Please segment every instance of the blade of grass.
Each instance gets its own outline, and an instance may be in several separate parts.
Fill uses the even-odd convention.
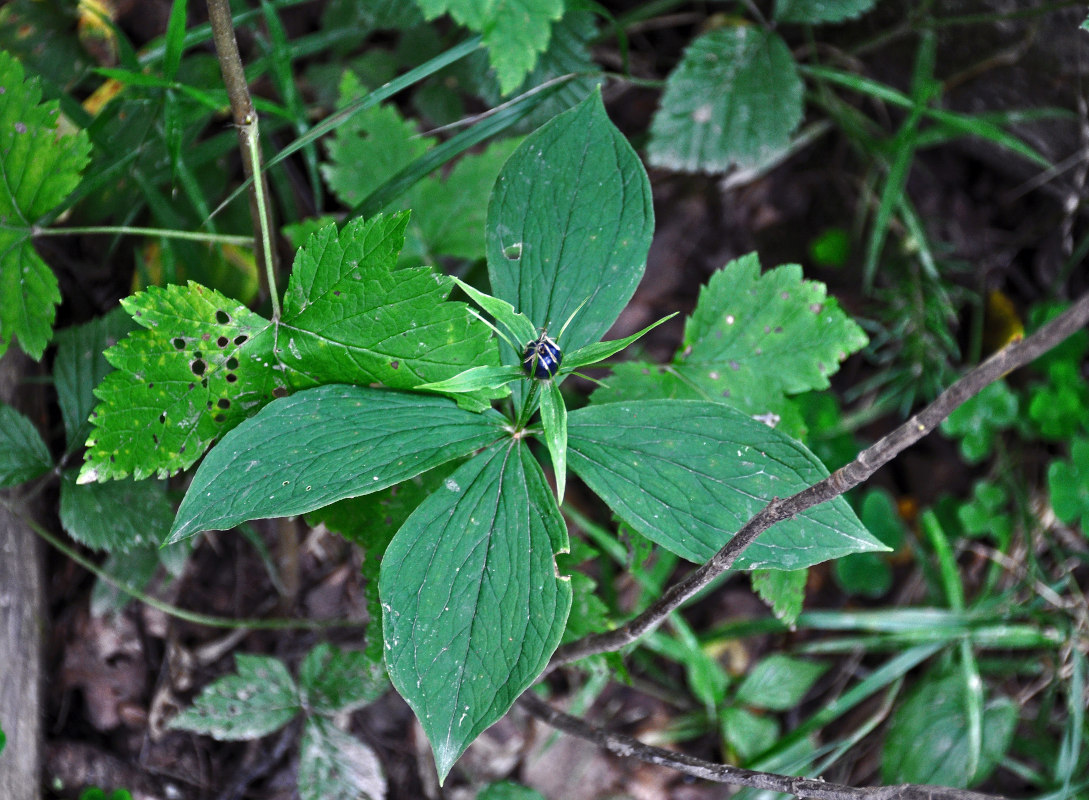
[[[177,75],[185,45],[185,32],[187,17],[187,0],[173,0],[164,39],[163,76],[169,80],[174,80]]]
[[[360,216],[370,217],[387,207],[391,202],[433,171],[467,150],[516,124],[553,93],[572,75],[531,90],[470,127],[431,149],[375,189],[349,212],[350,217]]]

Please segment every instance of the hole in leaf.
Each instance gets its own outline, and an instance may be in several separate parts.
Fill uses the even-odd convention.
[[[152,438],[155,445],[159,445],[159,440],[157,436],[158,435],[152,434]]]
[[[208,384],[208,380],[209,379],[205,378],[201,380],[201,385],[203,388],[207,388]]]
[[[504,247],[502,252],[505,258],[512,261],[520,259],[522,254],[522,244],[521,242]]]
[[[272,393],[275,398],[281,398],[287,396],[288,392],[286,388],[278,386],[279,387],[275,387]]]
[[[221,423],[225,420],[225,416],[221,414],[216,414],[213,418],[216,423]]]
[[[226,367],[232,370],[237,368],[239,364],[238,360],[234,357],[230,357],[226,362]]]
[[[226,377],[227,382],[232,383],[237,382],[237,376],[233,373],[228,373]]]
[[[243,334],[235,337],[234,342],[235,345],[241,345],[248,340],[248,336]]]
[[[185,347],[185,340],[179,337],[173,339],[172,342],[173,346],[178,350],[183,350]]]
[[[230,400],[225,398],[220,398],[217,403],[218,407],[222,409],[229,409],[231,404]]]
[[[191,368],[194,374],[198,375],[203,375],[206,370],[206,365],[204,361],[197,357],[191,364]]]
[[[229,339],[224,336],[220,336],[217,340],[217,345],[221,348],[226,347],[229,343]]]
[[[229,315],[226,311],[221,310],[217,310],[215,315],[217,322],[224,325],[229,323],[231,319]]]
[[[159,422],[165,424],[166,420],[166,412],[164,412],[160,415],[159,419]]]

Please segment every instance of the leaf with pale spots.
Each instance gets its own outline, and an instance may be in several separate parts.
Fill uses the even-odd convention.
[[[700,294],[696,309],[688,321],[681,347],[669,365],[625,364],[593,397],[595,403],[637,399],[698,399],[725,403],[753,416],[780,415],[789,409],[785,395],[826,388],[842,360],[868,342],[861,328],[842,311],[834,298],[828,297],[823,283],[803,280],[799,265],[783,265],[761,274],[757,254],[750,254],[731,262],[714,274]]]
[[[81,172],[89,160],[89,141],[85,131],[63,136],[57,135],[58,105],[56,101],[41,103],[41,92],[36,80],[25,81],[23,68],[13,57],[0,50],[0,174],[3,178],[0,182],[0,356],[17,337],[24,352],[36,359],[40,358],[51,337],[56,305],[62,300],[56,277],[34,249],[31,239],[34,224],[59,204],[78,184]]]
[[[678,400],[649,400],[587,406],[568,416],[568,466],[623,520],[651,540],[696,564],[710,559],[751,518],[775,497],[786,498],[828,476],[824,465],[799,442],[727,406],[715,403]],[[889,549],[866,530],[844,499],[839,497],[772,526],[744,551],[735,567],[795,570],[852,553]]]
[[[142,327],[105,352],[114,369],[94,392],[99,401],[92,415],[94,428],[87,442],[89,450],[78,480],[82,483],[126,477],[169,476],[194,464],[214,442],[276,398],[301,389],[330,384],[382,385],[403,389],[451,377],[470,367],[497,365],[499,356],[490,330],[461,303],[447,301],[453,281],[426,268],[395,269],[408,214],[352,221],[339,233],[333,224],[314,233],[299,252],[284,301],[283,318],[275,324],[217,292],[196,284],[150,289],[122,301],[126,310]],[[504,389],[483,389],[458,396],[459,405],[479,411]]]
[[[775,159],[787,148],[791,135],[803,119],[803,84],[788,46],[776,32],[758,26],[739,25],[715,29],[694,40],[685,52],[679,65],[668,77],[660,108],[652,122],[648,154],[651,164],[681,171],[715,173],[735,165],[755,167]]]
[[[555,553],[567,551],[567,530],[540,467],[523,441],[516,440],[489,448],[461,466],[407,520],[388,547],[382,561],[380,581],[387,668],[394,685],[412,707],[432,745],[440,782],[475,737],[505,714],[520,694],[536,680],[560,641],[573,599],[569,581],[556,575]]]
[[[228,675],[205,687],[190,707],[173,718],[169,724],[170,728],[209,735],[220,741],[239,741],[267,735],[281,728],[300,712],[301,706],[296,685],[282,662],[274,657],[236,653],[237,674]]]
[[[307,719],[300,747],[297,784],[300,800],[382,800],[386,797],[387,785],[379,759],[368,745],[336,727],[331,720],[318,716]]]

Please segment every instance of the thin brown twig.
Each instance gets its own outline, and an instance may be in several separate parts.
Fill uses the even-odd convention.
[[[808,778],[781,775],[710,762],[684,754],[648,745],[630,736],[609,732],[550,706],[530,691],[520,697],[519,704],[524,710],[556,729],[592,742],[616,756],[636,759],[652,764],[668,767],[692,776],[713,782],[775,791],[813,800],[1001,800],[996,796],[953,788],[912,784],[876,787],[854,787]]]
[[[541,677],[562,665],[588,656],[620,650],[656,628],[670,614],[729,568],[755,539],[773,525],[838,496],[865,480],[902,451],[932,431],[954,410],[988,385],[1008,373],[1029,363],[1089,323],[1089,296],[1088,292],[1063,313],[1025,339],[1011,343],[955,382],[929,405],[827,478],[786,499],[775,498],[760,512],[746,523],[714,557],[674,585],[644,611],[617,629],[585,637],[558,648]]]

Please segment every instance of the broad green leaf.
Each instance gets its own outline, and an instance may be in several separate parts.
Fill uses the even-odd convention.
[[[876,0],[776,0],[774,17],[777,21],[816,24],[827,22],[837,22],[856,18],[869,10],[876,4]]]
[[[475,392],[483,389],[502,386],[515,380],[523,379],[527,376],[520,366],[498,366],[496,367],[475,367],[446,380],[433,383],[422,384],[414,388],[419,390],[434,391],[445,393],[452,393]]]
[[[595,92],[578,106],[558,116],[528,137],[509,159],[498,177],[488,210],[487,241],[488,270],[493,294],[509,302],[536,326],[556,330],[581,306],[559,343],[561,347],[579,347],[597,341],[612,324],[627,303],[642,276],[653,227],[653,215],[648,177],[633,149],[606,115],[600,92]]]
[[[803,569],[794,571],[776,570],[754,570],[751,574],[752,588],[758,595],[772,610],[775,617],[790,626],[794,626],[803,606],[808,570]],[[844,559],[838,559],[835,564],[841,563]],[[868,554],[858,554],[854,557],[864,556]]]
[[[1018,718],[1017,706],[1006,697],[1000,697],[987,703],[983,710],[982,747],[975,775],[968,773],[969,755],[969,727],[963,676],[951,675],[943,678],[926,678],[894,714],[884,746],[881,771],[882,782],[888,784],[904,783],[937,784],[959,788],[967,788],[986,778],[1003,758],[1011,742]]]
[[[12,407],[0,403],[0,487],[13,486],[30,480],[49,471],[53,465],[53,460],[48,448],[31,421]]]
[[[539,56],[548,46],[553,23],[564,15],[564,0],[444,0],[416,0],[428,20],[447,12],[460,24],[481,34],[489,55],[489,60],[496,71],[502,93],[507,94],[519,86],[536,64]]]
[[[173,718],[169,724],[170,728],[205,734],[222,741],[245,740],[267,735],[284,726],[302,710],[295,684],[283,663],[274,657],[240,653],[235,656],[237,673],[219,679],[204,688],[190,707]]]
[[[803,116],[803,85],[788,46],[777,33],[757,26],[742,25],[712,30],[693,41],[667,80],[660,107],[652,122],[648,156],[653,165],[689,172],[721,172],[736,164],[745,167],[760,165],[785,149]]]
[[[572,601],[569,580],[557,576],[554,554],[567,550],[567,530],[539,466],[522,441],[513,441],[482,452],[454,472],[440,489],[417,508],[387,548],[380,572],[387,665],[393,684],[413,708],[431,743],[441,782],[466,747],[484,730],[501,717],[538,676],[561,639]]]
[[[95,427],[88,441],[89,452],[80,476],[81,482],[157,474],[164,477],[192,465],[213,442],[276,397],[321,384],[378,384],[405,389],[451,377],[470,367],[497,363],[497,350],[489,328],[472,315],[465,304],[446,301],[453,283],[426,268],[394,269],[407,218],[404,214],[349,222],[340,233],[331,225],[311,236],[298,254],[285,298],[283,317],[276,325],[222,295],[197,284],[149,289],[122,302],[142,327],[105,353],[114,368],[95,392],[100,401],[93,416]],[[457,402],[479,411],[504,389],[462,394]]]
[[[1071,461],[1053,461],[1048,468],[1048,484],[1051,497],[1051,503],[1056,517],[1068,524],[1075,524],[1080,518],[1083,529],[1089,529],[1089,438],[1078,437],[1071,444]]]
[[[180,506],[168,542],[174,542],[204,530],[224,530],[251,519],[303,514],[342,499],[381,490],[496,441],[500,437],[502,417],[495,413],[477,414],[458,408],[454,402],[445,398],[355,386],[333,384],[303,391],[271,403],[228,434],[200,465]]]
[[[355,710],[379,698],[388,688],[389,684],[381,664],[370,660],[364,652],[352,650],[342,650],[327,643],[321,643],[310,651],[300,666],[298,678],[300,696],[304,706],[316,712],[331,715]]]
[[[782,265],[761,274],[758,256],[754,253],[732,261],[714,274],[702,290],[695,311],[687,322],[683,342],[670,365],[621,365],[606,389],[595,391],[595,402],[646,397],[670,397],[722,401],[748,414],[765,418],[794,413],[784,395],[825,388],[842,360],[868,342],[862,329],[841,310],[821,282],[803,280],[799,265]]]
[[[759,755],[772,746],[778,740],[780,729],[778,720],[773,716],[755,714],[743,708],[735,707],[726,707],[720,713],[720,722],[723,737],[744,763]]]
[[[779,654],[772,654],[761,661],[752,669],[738,688],[736,698],[739,703],[773,711],[785,711],[796,708],[817,679],[827,670],[827,665]]]
[[[41,103],[41,92],[36,80],[25,81],[23,67],[11,56],[0,50],[0,175],[4,176],[0,184],[0,356],[17,336],[24,352],[36,359],[40,358],[51,337],[56,305],[62,300],[56,277],[35,251],[31,240],[32,226],[62,201],[78,184],[81,172],[88,162],[90,146],[86,132],[80,131],[73,135],[57,135],[58,102]]]
[[[112,369],[104,352],[137,327],[122,308],[118,308],[85,324],[58,331],[56,337],[57,347],[53,371],[56,390],[69,448],[81,447],[86,440],[91,426],[89,416],[96,402],[94,389]]]
[[[307,720],[300,748],[298,774],[298,788],[300,800],[382,800],[386,797],[387,785],[378,757],[368,745],[336,727],[331,720],[314,715]]]
[[[156,481],[136,481],[128,479],[103,483],[77,484],[73,473],[67,473],[61,483],[59,513],[62,525],[72,538],[93,549],[123,553],[161,543],[169,530],[174,517],[173,505],[166,495],[164,483]]]
[[[1008,386],[1003,379],[985,386],[976,396],[970,398],[953,411],[940,425],[943,435],[960,438],[960,453],[968,463],[978,463],[989,455],[1000,431],[1015,425],[1019,414],[1019,398]]]
[[[193,282],[186,287],[172,285],[162,289],[154,287],[123,300],[122,305],[143,328],[130,334],[104,353],[114,369],[94,391],[99,403],[92,415],[94,427],[86,443],[89,449],[79,477],[81,483],[122,478],[131,474],[139,480],[154,474],[164,478],[194,464],[213,442],[264,404],[287,391],[287,382],[273,360],[269,322],[235,301]]]
[[[588,406],[570,413],[568,420],[568,464],[625,522],[662,546],[693,562],[705,562],[727,543],[735,532],[775,497],[787,497],[828,476],[827,470],[802,444],[727,406],[699,401],[646,401]],[[795,570],[850,553],[887,549],[863,527],[842,496],[772,526],[743,553],[734,566],[738,569],[769,568]]]

